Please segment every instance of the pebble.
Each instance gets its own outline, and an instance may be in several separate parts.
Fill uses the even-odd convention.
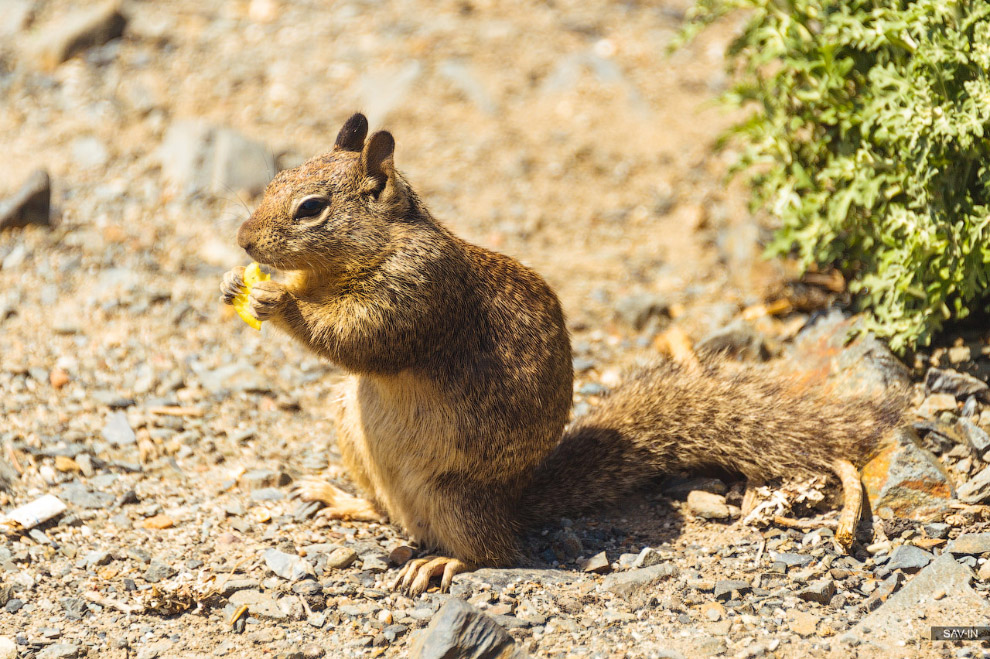
[[[917,414],[924,418],[935,418],[940,412],[951,411],[956,411],[957,407],[956,399],[954,395],[946,393],[933,393],[927,397],[917,410]]]
[[[660,564],[665,560],[663,555],[655,549],[650,547],[645,547],[636,557],[632,564],[632,568],[638,568],[651,567]]]
[[[115,498],[113,494],[102,492],[94,492],[90,490],[78,483],[70,483],[63,488],[60,495],[68,504],[85,509],[104,509],[110,506],[114,502]]]
[[[893,594],[900,585],[903,580],[901,573],[895,572],[878,584],[872,591],[867,599],[863,604],[868,611],[872,611],[878,608]]]
[[[283,491],[276,488],[266,487],[257,489],[251,491],[250,496],[251,500],[260,502],[267,501],[279,501],[285,499],[286,495]]]
[[[16,192],[0,202],[0,232],[5,230],[24,227],[31,224],[46,226],[50,225],[51,185],[49,174],[44,170],[37,170],[31,174]]]
[[[602,588],[624,599],[635,608],[645,606],[653,596],[652,592],[653,586],[659,582],[676,576],[678,572],[677,567],[670,563],[664,563],[649,567],[642,568],[611,574],[603,581]]]
[[[819,621],[821,620],[820,616],[807,612],[793,610],[787,614],[789,618],[788,628],[794,633],[804,637],[814,635],[817,629]]]
[[[157,583],[163,580],[168,579],[176,574],[176,570],[168,565],[154,560],[144,573],[143,578],[150,583]]]
[[[249,490],[255,490],[263,488],[278,487],[290,484],[292,479],[286,472],[279,472],[269,469],[253,469],[247,471],[240,477],[239,482],[241,486]]]
[[[388,565],[381,555],[375,554],[366,554],[361,556],[362,566],[362,570],[369,571],[373,573],[385,573],[388,569]]]
[[[771,558],[775,561],[783,563],[786,567],[800,567],[810,564],[814,559],[812,556],[801,554],[782,552],[774,552],[770,552]]]
[[[711,622],[717,622],[725,616],[726,612],[724,607],[720,603],[711,601],[704,603],[701,607],[701,613],[704,618]]]
[[[398,567],[402,566],[412,558],[415,550],[411,547],[407,545],[400,545],[391,550],[388,557],[388,560],[391,565]]]
[[[343,569],[348,567],[355,562],[357,558],[357,554],[354,550],[347,547],[336,547],[327,557],[325,567],[332,569]]]
[[[749,582],[740,580],[718,580],[715,582],[714,593],[715,598],[719,600],[728,600],[733,593],[744,594],[751,592],[752,586]]]
[[[277,601],[270,595],[251,589],[235,591],[229,598],[230,604],[237,608],[244,605],[248,606],[251,615],[276,620],[285,620],[289,615],[279,606]]]
[[[413,659],[441,659],[451,657],[498,657],[502,659],[521,659],[527,655],[523,649],[517,646],[513,637],[490,617],[466,602],[453,597],[448,599],[433,618],[423,634],[418,637],[408,655]]]
[[[165,180],[184,194],[205,191],[218,195],[228,194],[232,191],[245,191],[252,196],[262,192],[276,170],[273,156],[269,147],[258,141],[252,140],[231,129],[212,125],[204,121],[181,119],[172,123],[167,130],[159,151],[159,158]]]
[[[72,644],[54,644],[46,647],[37,654],[38,659],[74,659],[79,656],[79,646]]]
[[[990,453],[990,435],[982,428],[968,419],[962,418],[957,422],[957,426],[968,443],[972,447],[976,454],[986,460],[988,453]]]
[[[926,392],[949,395],[953,398],[952,406],[944,409],[955,409],[954,398],[963,398],[970,395],[984,396],[990,389],[990,385],[975,377],[952,369],[943,369],[931,368],[926,372],[925,383]]]
[[[77,9],[71,12],[58,14],[56,18],[36,30],[37,35],[34,49],[39,65],[51,69],[89,48],[103,44],[122,35],[127,23],[126,19],[115,2],[105,2],[97,5]]]
[[[910,570],[923,568],[930,563],[933,558],[931,553],[913,545],[901,545],[894,549],[889,562],[885,565],[886,569],[892,570],[905,569]]]
[[[806,601],[815,602],[824,606],[828,604],[836,593],[836,588],[834,582],[829,579],[821,579],[810,584],[806,587],[796,592],[795,595],[799,598]]]
[[[18,655],[18,652],[15,640],[8,636],[0,636],[0,659],[17,659]]]
[[[958,487],[957,491],[957,495],[960,501],[971,504],[980,504],[990,501],[990,466],[987,466],[967,481]]]
[[[691,513],[701,518],[717,520],[728,519],[730,515],[730,511],[723,496],[700,490],[696,490],[689,493],[687,497],[687,506]]]
[[[87,570],[97,566],[107,565],[111,562],[112,558],[109,552],[101,550],[95,550],[87,553],[83,560]]]
[[[639,293],[619,299],[613,305],[617,317],[625,323],[638,331],[642,330],[652,318],[662,319],[667,316],[669,308],[669,302],[664,296],[650,293]]]
[[[313,566],[304,558],[296,555],[283,552],[271,548],[264,551],[263,556],[267,567],[279,577],[292,581],[296,581],[307,576],[315,576],[315,572]]]
[[[947,539],[951,526],[948,524],[940,522],[933,522],[924,525],[923,528],[929,537],[937,539]]]
[[[136,436],[128,421],[127,416],[124,412],[118,411],[110,414],[107,419],[102,431],[102,437],[111,445],[117,447],[132,445],[137,443]]]
[[[962,534],[948,544],[945,550],[946,552],[957,555],[977,555],[986,553],[990,553],[990,532],[984,532],[982,533],[974,533]]]
[[[76,597],[70,597],[61,599],[60,603],[64,611],[67,618],[71,620],[81,620],[87,611],[87,604],[84,599]]]
[[[611,571],[611,566],[605,551],[602,551],[587,559],[580,562],[580,566],[583,571],[587,573],[594,573],[603,574]]]
[[[935,456],[920,447],[915,431],[909,428],[902,428],[896,433],[892,441],[862,468],[862,481],[872,509],[877,512],[887,508],[893,516],[910,519],[931,519],[948,513],[953,500],[952,487],[944,468]]]

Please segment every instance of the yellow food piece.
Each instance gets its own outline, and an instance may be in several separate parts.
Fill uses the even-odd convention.
[[[233,306],[236,312],[243,321],[251,327],[260,331],[262,322],[253,316],[249,310],[249,297],[252,287],[259,282],[270,280],[271,276],[261,271],[258,263],[254,262],[245,268],[243,279],[244,285],[241,290],[233,299]]]

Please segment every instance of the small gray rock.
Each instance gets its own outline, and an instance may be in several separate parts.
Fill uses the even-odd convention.
[[[821,579],[810,584],[806,587],[796,592],[795,595],[799,598],[806,601],[816,602],[822,605],[827,605],[836,593],[836,588],[833,581],[829,579]]]
[[[126,414],[120,410],[109,415],[105,424],[102,430],[102,438],[113,446],[118,447],[136,444],[136,436],[128,421]]]
[[[698,353],[717,354],[726,354],[735,359],[754,361],[765,361],[771,356],[765,345],[763,336],[751,325],[740,319],[707,335],[698,342],[696,349]]]
[[[668,476],[661,482],[661,489],[663,494],[674,499],[685,500],[690,492],[698,490],[723,495],[728,491],[726,484],[718,478],[706,477],[690,477]]]
[[[959,555],[977,555],[985,553],[990,553],[990,532],[974,533],[962,534],[948,544],[946,548],[946,552]]]
[[[177,573],[175,569],[168,565],[154,560],[142,576],[148,583],[157,583],[165,579],[171,578]]]
[[[267,618],[275,620],[285,620],[289,615],[279,606],[277,601],[269,595],[260,592],[256,590],[246,589],[248,590],[240,590],[232,594],[229,598],[230,604],[237,608],[243,605],[247,605],[251,614],[263,618]]]
[[[865,618],[861,620],[851,632],[862,643],[868,643],[882,649],[890,649],[892,643],[927,637],[934,620],[942,620],[947,612],[951,612],[953,625],[983,625],[990,616],[990,606],[984,594],[976,592],[970,585],[972,571],[954,560],[949,552],[945,552],[921,571],[903,588]],[[932,595],[939,591],[946,593],[944,598],[935,601]]]
[[[272,549],[267,549],[263,555],[265,561],[268,568],[278,576],[291,581],[296,581],[307,576],[315,576],[315,571],[312,565],[302,557]]]
[[[922,526],[929,537],[937,539],[946,539],[952,527],[948,524],[940,522],[933,522]]]
[[[256,589],[260,586],[256,579],[232,579],[223,583],[221,592],[224,597],[229,597],[234,593],[241,590],[252,589]]]
[[[990,500],[990,465],[979,472],[963,484],[959,486],[957,492],[959,500],[971,504],[976,504],[983,503]]]
[[[95,550],[86,554],[84,561],[85,566],[90,569],[96,566],[108,565],[112,559],[108,551]]]
[[[657,582],[676,576],[678,569],[671,563],[664,563],[653,566],[621,572],[609,575],[603,583],[602,588],[620,597],[630,603],[635,609],[645,605],[651,598],[650,591]]]
[[[127,21],[116,2],[108,2],[62,14],[38,30],[35,51],[40,62],[43,66],[51,68],[92,47],[101,45],[122,35]]]
[[[737,592],[741,595],[752,591],[752,586],[749,582],[740,580],[720,580],[715,583],[714,593],[716,600],[729,600],[733,592]]]
[[[286,493],[276,488],[266,487],[251,491],[250,496],[251,500],[256,501],[278,501],[286,498]]]
[[[990,434],[968,419],[963,418],[958,421],[957,426],[964,437],[971,447],[976,451],[977,455],[981,456],[985,459],[988,452],[990,452]]]
[[[934,557],[931,553],[913,545],[901,545],[894,549],[889,562],[886,564],[886,568],[890,570],[905,569],[909,570],[922,568],[929,564]]]
[[[728,519],[730,515],[730,511],[723,496],[700,490],[696,490],[689,493],[687,499],[687,506],[691,513],[701,518],[719,520]]]
[[[776,562],[780,562],[789,567],[801,567],[809,564],[815,559],[811,556],[802,554],[782,552],[770,552],[772,559]]]
[[[614,306],[617,317],[638,331],[643,329],[651,318],[663,318],[668,315],[669,303],[663,296],[646,293],[640,293],[623,298],[617,301]]]
[[[603,574],[611,571],[611,567],[610,562],[605,551],[602,551],[587,559],[580,562],[581,569],[585,572]]]
[[[46,647],[37,654],[38,659],[75,659],[79,653],[79,647],[73,644],[54,644]]]
[[[275,173],[275,162],[269,149],[262,143],[251,140],[229,129],[217,127],[199,120],[179,120],[169,126],[158,154],[165,179],[185,193],[208,191],[214,194],[228,194],[232,191],[246,190],[252,195],[260,192]]]
[[[423,634],[416,640],[409,655],[414,659],[522,659],[528,656],[524,650],[517,646],[514,639],[490,617],[466,602],[452,597],[441,608],[433,618]]]
[[[583,548],[582,542],[572,528],[564,528],[555,532],[551,539],[553,552],[557,556],[558,560],[565,561],[570,561],[581,555]]]
[[[990,386],[981,380],[967,374],[950,369],[944,369],[930,368],[926,374],[925,383],[925,389],[926,395],[932,393],[948,393],[960,399],[970,395],[976,395],[980,397],[985,397]]]
[[[102,141],[93,136],[81,136],[74,139],[71,144],[71,151],[73,164],[78,168],[83,169],[94,169],[102,167],[109,161],[110,155],[106,147]]]
[[[362,570],[369,571],[373,573],[385,573],[388,569],[388,565],[385,559],[380,555],[371,553],[361,556],[362,566]]]
[[[633,568],[641,568],[650,567],[661,564],[665,560],[663,555],[655,549],[650,547],[645,547],[636,557],[632,565]]]
[[[67,618],[76,621],[81,620],[87,611],[87,604],[85,600],[77,597],[62,598],[60,602]]]
[[[70,483],[65,486],[60,493],[60,497],[67,503],[80,508],[89,509],[103,509],[108,507],[114,502],[116,497],[112,493],[90,491],[84,486],[78,483]]]
[[[14,194],[0,202],[0,231],[13,228],[19,228],[32,224],[48,226],[50,222],[51,180],[46,170],[36,170],[28,178]]]

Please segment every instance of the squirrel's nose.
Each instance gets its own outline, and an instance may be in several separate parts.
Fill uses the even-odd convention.
[[[237,241],[239,246],[246,251],[249,251],[254,245],[254,241],[251,235],[251,228],[249,227],[251,220],[249,219],[240,226],[237,236]]]

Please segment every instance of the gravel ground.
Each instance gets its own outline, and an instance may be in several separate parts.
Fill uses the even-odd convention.
[[[743,318],[757,357],[776,355],[809,317],[796,312],[772,318],[752,311],[788,291],[792,300],[821,294],[785,287],[786,268],[755,259],[762,228],[746,213],[744,190],[723,180],[728,155],[712,150],[717,133],[732,120],[712,102],[725,85],[721,56],[734,24],[719,25],[683,51],[665,53],[690,3],[678,0],[618,3],[357,2],[193,1],[125,3],[123,21],[111,12],[59,1],[4,0],[0,7],[0,199],[11,196],[36,168],[50,172],[55,226],[9,228],[0,239],[0,512],[55,494],[68,509],[28,532],[8,530],[0,542],[0,657],[406,656],[449,595],[431,591],[414,600],[389,590],[388,581],[411,552],[393,526],[327,520],[289,496],[293,480],[325,473],[348,488],[333,441],[330,392],[341,373],[268,329],[253,333],[217,301],[220,276],[246,259],[234,243],[236,229],[272,171],[328,149],[342,120],[358,109],[397,136],[396,161],[438,217],[470,241],[513,255],[542,273],[562,297],[575,347],[575,415],[589,409],[630,363],[655,355],[671,323],[697,342]],[[458,576],[452,593],[493,616],[532,657],[980,656],[987,645],[912,641],[879,646],[844,636],[931,561],[948,539],[987,530],[987,506],[959,504],[939,527],[879,518],[852,559],[834,553],[828,531],[749,527],[735,522],[742,484],[726,480],[672,481],[600,516],[570,520],[528,537],[523,567]],[[961,415],[986,428],[981,399],[920,390],[930,445]],[[952,366],[987,378],[986,338],[975,334],[915,358],[915,376],[930,366]],[[951,438],[934,448],[959,482],[975,482],[990,455]],[[976,573],[972,591],[986,598],[990,547],[953,554]],[[713,491],[730,517],[717,522],[684,497],[692,490]]]

